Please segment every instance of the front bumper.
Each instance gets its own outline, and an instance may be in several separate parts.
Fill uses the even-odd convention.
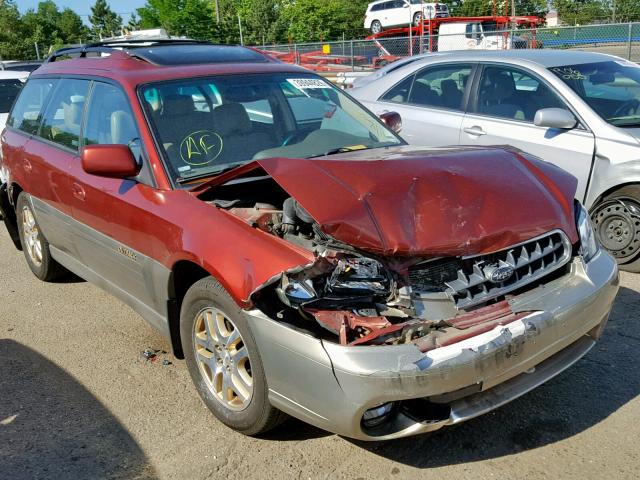
[[[411,344],[392,346],[343,346],[318,339],[270,319],[257,310],[249,311],[247,315],[259,349],[269,387],[269,400],[277,408],[321,428],[346,436],[364,440],[392,439],[433,430],[473,418],[509,402],[553,377],[581,358],[593,345],[602,332],[618,289],[617,263],[602,250],[587,265],[577,256],[570,265],[570,272],[561,278],[516,297],[510,302],[513,312],[535,311],[522,319],[454,344],[423,353]],[[398,408],[382,426],[371,429],[364,428],[361,419],[366,410],[386,402],[411,403],[411,409]],[[407,400],[428,398],[445,406],[447,414],[443,416],[441,407],[434,419],[425,404],[424,411],[416,410],[416,403]]]

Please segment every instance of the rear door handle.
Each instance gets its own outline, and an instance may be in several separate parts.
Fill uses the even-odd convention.
[[[482,136],[488,134],[479,126],[474,126],[472,127],[468,127],[463,129],[464,132],[470,135],[477,136]]]
[[[84,201],[86,197],[86,195],[85,191],[82,187],[82,186],[77,183],[73,183],[72,186],[72,192],[74,197],[82,201]]]

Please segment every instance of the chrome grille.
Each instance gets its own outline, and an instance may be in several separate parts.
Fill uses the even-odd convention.
[[[436,285],[451,295],[459,309],[471,307],[511,292],[542,278],[566,264],[572,256],[572,244],[563,232],[556,230],[538,237],[491,254],[453,259],[442,259],[414,266],[409,272],[409,277],[413,291],[434,291]],[[490,281],[492,271],[504,267],[513,271],[512,275],[504,281]]]

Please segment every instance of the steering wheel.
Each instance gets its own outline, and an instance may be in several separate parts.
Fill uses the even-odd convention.
[[[640,100],[636,98],[625,101],[614,113],[613,118],[617,117],[629,115],[640,112]]]
[[[307,137],[305,132],[298,131],[294,131],[294,132],[289,133],[283,141],[281,145],[282,146],[286,146],[290,144],[294,140],[300,139],[301,140],[305,140],[303,139]],[[298,142],[294,142],[292,143],[296,143]]]

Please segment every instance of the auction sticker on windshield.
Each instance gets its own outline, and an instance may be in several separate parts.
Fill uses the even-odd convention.
[[[308,89],[315,89],[320,88],[325,89],[329,89],[333,88],[330,85],[319,79],[311,78],[302,78],[298,79],[287,79],[287,81],[295,87],[301,90]]]

